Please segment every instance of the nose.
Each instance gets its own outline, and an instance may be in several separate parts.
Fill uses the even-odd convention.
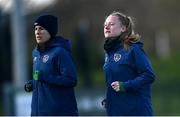
[[[105,29],[109,29],[109,26],[111,25],[108,24],[104,26]]]
[[[40,31],[37,27],[37,29],[35,29],[35,33],[36,35],[40,33]]]

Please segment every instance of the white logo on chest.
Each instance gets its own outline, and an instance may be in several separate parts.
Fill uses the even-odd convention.
[[[121,59],[121,54],[115,53],[114,56],[114,61],[117,62]]]
[[[33,60],[34,63],[37,59],[37,57],[34,57]]]
[[[43,62],[46,63],[48,61],[49,57],[48,55],[44,55],[43,58]]]

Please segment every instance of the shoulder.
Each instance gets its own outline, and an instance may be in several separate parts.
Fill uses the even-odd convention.
[[[62,56],[64,56],[66,53],[66,55],[69,54],[70,54],[66,49],[60,46],[58,46],[54,48],[55,55],[56,54]]]
[[[135,43],[131,43],[128,49],[128,50],[133,52],[134,51],[138,51],[143,50],[143,43],[141,42],[137,42]]]
[[[66,39],[62,37],[56,37],[58,38],[54,39],[54,44],[52,45],[56,47],[57,49],[58,47],[58,51],[59,50],[71,53],[71,47],[72,49],[71,41],[68,39]]]
[[[137,43],[135,43],[131,45],[131,53],[133,56],[134,57],[138,59],[139,60],[143,60],[147,59],[148,56],[147,55],[143,48],[143,43],[139,42]]]

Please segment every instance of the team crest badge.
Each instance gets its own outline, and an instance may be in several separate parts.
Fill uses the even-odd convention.
[[[114,61],[117,62],[121,59],[121,54],[115,53],[114,56]]]
[[[43,58],[43,62],[46,63],[48,61],[49,57],[48,55],[44,55]]]

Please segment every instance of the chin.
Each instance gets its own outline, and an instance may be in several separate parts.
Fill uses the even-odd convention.
[[[109,38],[110,36],[109,35],[105,35],[105,38]]]
[[[105,36],[105,38],[112,38],[112,36]]]
[[[38,41],[37,40],[37,44],[42,44],[44,42]]]

